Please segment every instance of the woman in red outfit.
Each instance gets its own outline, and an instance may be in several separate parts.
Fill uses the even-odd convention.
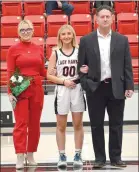
[[[28,20],[24,20],[19,23],[18,32],[21,42],[11,47],[8,52],[7,59],[7,67],[9,82],[12,75],[16,68],[18,68],[23,76],[31,76],[33,79],[29,87],[18,96],[16,97],[13,96],[10,89],[8,91],[10,102],[16,101],[16,106],[14,110],[15,121],[15,125],[13,133],[13,137],[15,149],[17,155],[17,159],[16,168],[20,169],[24,168],[24,156],[26,153],[26,159],[31,166],[35,166],[38,164],[34,160],[33,156],[33,152],[37,151],[40,135],[40,119],[43,106],[44,93],[41,81],[41,76],[46,77],[46,71],[44,67],[44,60],[43,51],[41,47],[31,42],[31,40],[34,31],[32,23]]]

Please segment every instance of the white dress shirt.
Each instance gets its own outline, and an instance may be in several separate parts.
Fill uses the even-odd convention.
[[[100,54],[101,70],[101,81],[102,81],[107,78],[111,78],[111,74],[110,59],[110,48],[111,36],[112,32],[110,29],[110,31],[105,38],[104,36],[100,34],[99,30],[97,30],[98,41],[99,45]]]

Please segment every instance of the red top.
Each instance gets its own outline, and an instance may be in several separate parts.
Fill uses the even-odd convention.
[[[8,81],[17,67],[20,71],[21,74],[25,76],[41,76],[46,77],[47,72],[45,68],[44,63],[43,49],[39,46],[31,42],[21,42],[11,47],[10,48],[8,52],[7,59],[7,63]],[[9,88],[8,90],[9,94],[11,92]]]

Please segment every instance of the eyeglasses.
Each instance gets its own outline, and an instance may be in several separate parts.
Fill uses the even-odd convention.
[[[34,30],[32,28],[28,28],[26,29],[20,29],[20,33],[24,34],[25,32],[28,33],[32,32]]]

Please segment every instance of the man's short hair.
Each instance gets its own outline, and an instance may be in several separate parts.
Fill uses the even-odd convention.
[[[111,6],[105,5],[103,5],[99,7],[96,9],[96,14],[97,16],[99,12],[104,9],[110,11],[113,15],[114,13],[114,12],[113,8],[109,7]]]

